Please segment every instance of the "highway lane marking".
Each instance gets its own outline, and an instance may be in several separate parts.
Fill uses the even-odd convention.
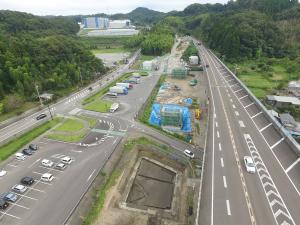
[[[234,102],[233,101],[230,97],[230,102]]]
[[[246,106],[244,106],[245,109],[253,105],[254,104],[256,103],[253,102],[251,103]]]
[[[295,162],[290,165],[285,171],[287,174],[299,161],[300,163],[300,158],[298,158]]]
[[[233,103],[232,107],[235,109],[236,107]]]
[[[270,147],[272,149],[282,142],[285,138],[282,138]]]
[[[224,162],[222,157],[220,158],[221,166],[222,167],[224,167]]]
[[[250,135],[248,134],[244,134],[244,137],[251,155],[255,164],[256,169],[257,167],[257,172],[268,202],[274,218],[277,224],[291,224],[289,225],[295,224],[295,223],[291,215],[280,194],[271,176],[260,155]],[[285,223],[281,221],[286,221]]]
[[[217,133],[217,137],[220,138],[220,135],[218,130]]]
[[[228,200],[226,200],[227,214],[229,216],[231,216],[230,201]]]
[[[87,183],[89,181],[96,170],[95,168],[93,171],[89,176],[87,180]]]
[[[245,127],[244,122],[240,120],[239,123],[240,127],[244,128]]]
[[[248,95],[246,95],[240,98],[238,99],[240,100],[244,98],[248,97]]]
[[[30,168],[42,159],[40,158],[38,159],[27,168]]]
[[[225,107],[225,106],[220,89],[221,88],[217,88],[220,98],[222,106],[224,112],[225,118],[230,136],[230,138],[234,152],[235,159],[238,169],[242,185],[245,198],[246,199],[247,199],[248,193],[247,187],[245,183],[245,179],[243,175],[243,171],[241,167],[240,159],[235,142],[233,135],[233,134],[229,121],[227,111]],[[248,203],[247,201],[247,206],[250,218],[252,225],[256,225],[257,224],[254,216],[251,201],[250,203],[250,199]],[[213,63],[214,64],[215,64],[211,56],[209,55]],[[216,78],[217,77],[213,76],[215,81],[216,83]],[[218,69],[217,72],[219,72]]]
[[[216,113],[214,113],[214,118],[216,118]]]
[[[219,151],[223,150],[222,149],[221,143],[219,143]]]
[[[239,112],[237,111],[235,111],[235,115],[238,116],[239,116]]]
[[[228,94],[228,97],[232,97],[231,96],[228,92],[227,96]]]
[[[216,127],[218,127],[218,122],[215,122]]]
[[[263,113],[261,110],[260,112],[251,117],[252,119],[259,115]]]
[[[272,123],[269,124],[259,130],[259,132],[262,132],[263,131],[272,125]]]
[[[242,91],[244,89],[240,88],[242,89],[239,89],[233,92],[236,93]]]
[[[223,176],[223,182],[224,188],[227,188],[227,185],[226,176]]]

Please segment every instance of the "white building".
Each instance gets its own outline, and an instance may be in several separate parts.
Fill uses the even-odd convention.
[[[109,29],[126,29],[131,28],[131,21],[129,20],[110,20],[109,23]]]
[[[296,81],[290,81],[288,85],[288,89],[290,92],[294,91],[298,91],[296,92],[300,91],[300,80]]]
[[[88,17],[83,19],[84,28],[91,29],[108,29],[109,25],[109,20],[108,18],[96,17]]]
[[[190,64],[193,65],[198,65],[199,63],[199,57],[197,56],[190,56],[189,59]]]

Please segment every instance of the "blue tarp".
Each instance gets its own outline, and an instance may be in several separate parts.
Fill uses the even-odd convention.
[[[192,105],[193,101],[193,99],[192,98],[188,98],[183,100],[185,104],[190,105]]]
[[[161,114],[160,116],[161,107],[166,107],[170,109],[171,110],[176,110],[180,109],[182,110],[183,126],[181,130],[183,132],[190,132],[192,131],[191,124],[190,112],[188,108],[183,106],[176,105],[170,104],[164,104],[162,105],[158,103],[154,103],[152,106],[152,111],[149,119],[149,123],[153,125],[160,126],[161,126]]]

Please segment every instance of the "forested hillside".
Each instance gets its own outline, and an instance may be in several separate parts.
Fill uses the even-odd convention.
[[[48,91],[55,94],[65,93],[77,86],[81,84],[80,73],[84,84],[89,82],[101,73],[105,73],[105,68],[100,60],[96,59],[77,39],[75,35],[79,28],[76,21],[70,18],[60,17],[39,17],[24,13],[8,11],[0,11],[0,107],[0,113],[12,111],[22,107],[23,103],[30,101],[36,101],[35,85],[38,85],[40,92]],[[19,112],[23,111],[20,108]]]

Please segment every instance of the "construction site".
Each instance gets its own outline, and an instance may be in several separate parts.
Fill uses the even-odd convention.
[[[172,50],[176,52],[169,58],[167,74],[165,81],[160,87],[153,105],[152,106],[152,111],[149,120],[150,124],[160,127],[167,132],[171,133],[175,133],[185,138],[185,140],[201,147],[204,147],[204,137],[207,118],[207,81],[202,71],[191,71],[191,67],[192,62],[184,62],[181,58],[183,53],[189,45],[190,41],[183,38],[178,40],[177,47]],[[193,67],[198,62],[193,56]],[[197,67],[202,68],[200,63],[198,63]]]

